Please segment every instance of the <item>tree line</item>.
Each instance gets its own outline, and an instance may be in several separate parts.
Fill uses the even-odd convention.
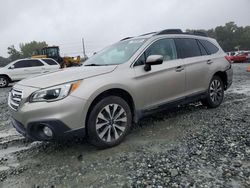
[[[240,50],[250,50],[250,26],[242,27],[238,27],[234,22],[230,22],[228,23],[227,23],[223,26],[219,26],[214,29],[204,30],[199,30],[197,31],[202,31],[208,34],[208,36],[216,39],[225,52]],[[189,29],[188,29],[187,31],[194,31]]]
[[[230,22],[228,23],[227,23],[223,26],[217,26],[216,28],[207,30],[199,30],[197,31],[202,31],[207,33],[209,37],[215,38],[221,46],[222,47],[224,51],[229,52],[227,51],[246,50],[250,50],[250,26],[242,27],[237,26],[234,22]],[[3,57],[0,56],[0,66],[3,66],[17,59],[31,57],[37,50],[41,50],[44,47],[48,46],[48,45],[45,41],[41,42],[33,41],[28,43],[22,44],[19,45],[20,49],[21,50],[17,50],[14,45],[8,46],[7,51],[9,56],[7,58]],[[195,30],[187,29],[187,31],[193,31]]]

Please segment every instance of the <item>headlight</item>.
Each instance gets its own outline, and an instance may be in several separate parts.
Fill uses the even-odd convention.
[[[69,83],[52,87],[40,90],[33,93],[30,97],[30,102],[49,102],[53,101],[60,100],[66,97],[76,89],[78,88],[81,82],[82,81],[75,81],[77,82]]]

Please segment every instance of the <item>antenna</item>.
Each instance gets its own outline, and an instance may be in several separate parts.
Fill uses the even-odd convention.
[[[86,56],[85,49],[84,38],[82,38],[83,51],[83,55],[85,59]]]

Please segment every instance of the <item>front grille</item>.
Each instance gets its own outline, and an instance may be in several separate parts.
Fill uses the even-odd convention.
[[[16,111],[17,111],[22,99],[23,95],[22,91],[20,90],[14,89],[14,88],[10,91],[9,96],[8,103],[11,108]]]

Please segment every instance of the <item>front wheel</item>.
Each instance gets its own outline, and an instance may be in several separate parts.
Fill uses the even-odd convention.
[[[2,88],[7,87],[9,83],[9,79],[8,78],[4,76],[0,76],[0,88]]]
[[[129,131],[132,123],[132,116],[130,108],[126,101],[119,97],[115,96],[110,96],[101,100],[94,106],[89,115],[87,126],[88,135],[87,136],[90,143],[100,148],[105,148],[112,147],[119,144],[125,137]]]
[[[215,108],[219,106],[222,102],[224,97],[224,85],[220,77],[218,76],[214,76],[210,82],[209,87],[207,93],[207,97],[203,100],[202,101],[203,104],[210,108]]]

